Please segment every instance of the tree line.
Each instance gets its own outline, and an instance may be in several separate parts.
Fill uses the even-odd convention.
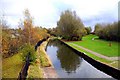
[[[99,36],[100,39],[111,40],[109,41],[113,40],[116,41],[120,41],[120,21],[112,23],[106,24],[96,24],[94,28],[95,28],[94,31],[95,32],[90,32],[92,31],[91,27],[85,27],[82,21],[79,16],[78,17],[75,11],[65,10],[67,11],[65,11],[61,13],[59,21],[57,23],[57,27],[55,28],[51,28],[53,29],[49,28],[48,30],[48,34],[49,33],[54,36],[58,36],[63,38],[62,39],[68,40],[69,42],[69,40],[73,41],[82,40],[82,37],[91,33],[95,33],[95,35]]]
[[[111,41],[120,41],[120,21],[116,22],[115,22],[111,24],[96,24],[95,27],[94,33],[99,36],[100,39],[103,39]]]

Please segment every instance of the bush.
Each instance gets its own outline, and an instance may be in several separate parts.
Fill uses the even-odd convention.
[[[96,35],[98,35],[100,39],[103,39],[111,41],[120,41],[120,24],[119,26],[120,22],[120,21],[116,22],[115,22],[111,24],[101,25],[103,24],[99,25],[101,24],[95,26],[95,31],[94,31]]]
[[[69,40],[69,36],[63,36],[63,38],[61,39]]]
[[[35,62],[37,57],[36,58],[36,53],[34,47],[28,44],[26,44],[20,48],[21,56],[24,62],[25,61],[26,61],[27,56],[29,56],[30,63],[31,63]]]
[[[79,39],[76,37],[72,37],[72,41],[77,41]]]

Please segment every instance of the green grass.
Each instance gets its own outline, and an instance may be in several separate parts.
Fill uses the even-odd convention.
[[[41,52],[40,55],[40,62],[42,67],[47,67],[51,66],[51,65],[48,60],[44,52],[43,51],[39,51]]]
[[[117,68],[118,68],[118,63],[120,63],[120,61],[110,61],[99,57],[93,54],[91,54],[91,53],[84,50],[72,44],[70,43],[72,43],[82,46],[95,52],[97,52],[103,55],[111,57],[118,56],[120,56],[120,54],[118,54],[118,45],[120,45],[120,43],[112,41],[111,40],[112,45],[110,48],[109,43],[111,41],[109,41],[98,39],[98,36],[94,35],[88,35],[84,37],[83,37],[82,41],[78,41],[74,42],[76,41],[70,42],[66,42],[67,44],[79,51],[84,53],[90,57],[96,60],[111,66]],[[95,40],[92,40],[92,38],[95,38]]]
[[[98,61],[111,66],[115,68],[120,69],[119,65],[118,67],[118,62],[120,65],[120,61],[112,61],[108,60],[98,57],[93,54],[91,54],[91,53],[84,50],[76,46],[74,46],[74,45],[67,42],[66,42],[68,45],[81,52],[82,52],[88,56]]]
[[[70,42],[66,42],[68,43],[72,43],[82,46],[95,52],[97,52],[103,55],[110,57],[120,56],[120,54],[118,54],[118,45],[120,45],[120,43],[118,42],[111,41],[112,45],[111,48],[109,45],[110,41],[109,41],[98,39],[98,36],[94,35],[88,35],[84,37],[83,37],[82,41]],[[92,38],[95,38],[95,40],[92,40]]]
[[[19,72],[21,71],[23,64],[20,54],[19,53],[12,56],[13,57],[6,58],[2,60],[2,78],[18,78]]]
[[[91,53],[84,50],[69,43],[66,43],[75,49],[79,51],[84,53],[85,54],[98,61],[101,61],[105,63],[111,63],[112,61],[107,60],[96,56],[93,54],[91,54]]]
[[[41,45],[40,47],[39,45],[38,52],[36,55],[37,55],[37,59],[36,62],[29,66],[28,75],[27,76],[27,80],[33,80],[33,78],[40,78],[40,80],[44,77],[42,68],[44,67],[48,67],[52,65],[50,64],[48,59],[46,55],[43,50],[44,50],[43,47],[44,49],[44,45]]]
[[[40,63],[42,67],[50,67],[51,65],[51,64],[48,58],[47,59],[47,55],[44,50],[46,43],[45,41],[42,45],[41,43],[41,46],[39,48],[39,57]]]
[[[120,61],[116,60],[118,61],[112,61],[114,62],[110,63],[110,65],[120,70],[120,65],[119,67]]]
[[[41,68],[39,68],[40,66],[36,64],[32,64],[34,65],[30,65],[29,68],[29,72],[28,73],[30,74],[27,75],[27,79],[30,80],[30,78],[39,78],[43,78],[43,72]],[[31,79],[32,80],[34,79]]]

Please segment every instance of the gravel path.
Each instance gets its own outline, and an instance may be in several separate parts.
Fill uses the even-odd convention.
[[[120,60],[120,57],[108,57],[101,54],[88,49],[81,46],[75,45],[77,44],[69,43],[71,44],[84,50],[86,50],[86,51],[91,53],[101,58],[102,58],[113,61],[114,60]]]

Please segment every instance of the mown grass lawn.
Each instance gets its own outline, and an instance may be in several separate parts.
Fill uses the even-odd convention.
[[[79,51],[84,53],[85,54],[98,61],[101,61],[106,63],[110,63],[113,62],[108,60],[95,56],[97,55],[91,54],[91,53],[84,50],[78,47],[73,45],[74,44],[66,43],[75,49]]]
[[[23,64],[22,60],[19,53],[12,56],[13,57],[6,58],[2,60],[2,78],[18,78],[19,72],[21,71]]]
[[[88,35],[84,37],[83,37],[82,41],[78,41],[74,42],[76,41],[72,42],[66,42],[69,43],[73,43],[84,47],[93,51],[101,54],[106,56],[111,57],[120,56],[120,54],[118,54],[118,45],[120,45],[120,43],[119,42],[111,41],[112,44],[110,48],[109,43],[111,42],[109,41],[98,39],[98,36],[94,35],[90,34],[92,35]],[[96,38],[93,40],[91,39]]]
[[[91,53],[84,50],[78,47],[73,45],[73,44],[67,42],[68,45],[81,52],[82,52],[88,56],[98,61],[111,66],[115,68],[120,69],[120,67],[117,65],[120,64],[120,61],[116,60],[117,61],[112,61],[101,58],[93,54],[91,54]]]

